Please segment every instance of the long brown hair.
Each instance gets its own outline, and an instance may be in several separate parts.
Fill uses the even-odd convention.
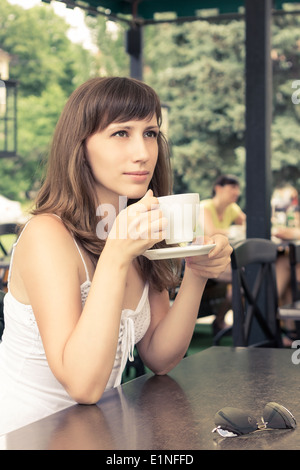
[[[56,127],[50,152],[46,176],[36,201],[36,207],[32,214],[51,213],[59,215],[67,228],[80,243],[88,253],[92,261],[96,264],[105,242],[97,237],[96,228],[99,219],[96,214],[96,206],[100,202],[96,200],[94,177],[86,157],[86,139],[93,134],[104,129],[113,122],[125,122],[131,120],[142,120],[155,115],[160,127],[162,118],[160,101],[153,89],[144,83],[135,79],[118,77],[94,78],[89,80],[72,93],[64,108]],[[148,281],[155,289],[171,288],[178,282],[175,264],[168,261],[150,261],[141,255],[138,260],[143,278]],[[153,190],[155,197],[170,194],[172,187],[171,171],[168,144],[163,134],[159,131],[158,140],[158,157],[156,167],[149,188]],[[163,241],[156,246],[165,246]]]

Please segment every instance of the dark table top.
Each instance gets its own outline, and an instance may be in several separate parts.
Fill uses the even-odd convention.
[[[300,351],[292,349],[236,348],[224,347],[214,347],[186,358],[167,376],[155,376],[148,374],[106,392],[97,405],[88,406],[76,405],[0,438],[0,448],[13,449],[60,449],[145,450],[246,449],[300,449],[300,365]],[[243,437],[223,439],[211,431],[214,427],[214,415],[221,407],[232,406],[247,409],[260,419],[264,405],[270,401],[275,401],[287,407],[294,415],[299,424],[295,430],[276,430],[257,432]]]

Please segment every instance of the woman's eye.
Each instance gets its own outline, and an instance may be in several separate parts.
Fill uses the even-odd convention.
[[[145,133],[146,137],[148,137],[157,138],[157,134],[158,135],[156,131],[148,131]]]
[[[118,131],[114,133],[113,136],[121,137],[125,137],[127,136],[127,132],[125,131]]]
[[[120,130],[118,131],[113,133],[112,136],[115,137],[120,137],[122,138],[130,136],[129,132],[126,130]],[[158,135],[158,132],[154,130],[149,130],[144,133],[144,136],[147,138],[152,138],[156,139]]]

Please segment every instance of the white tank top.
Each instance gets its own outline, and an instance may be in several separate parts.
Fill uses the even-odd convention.
[[[15,299],[9,288],[10,275],[9,273],[8,286],[8,292],[4,298],[4,313],[5,327],[0,346],[0,435],[4,434],[54,413],[76,403],[69,395],[50,370],[32,307],[21,303]],[[122,375],[128,359],[132,361],[134,347],[142,338],[150,325],[150,308],[148,296],[148,284],[146,282],[142,296],[135,311],[128,309],[122,311],[120,324],[118,345],[114,365],[106,389],[117,386],[121,383]],[[81,286],[81,293],[82,305],[84,305],[90,289],[91,283],[87,267],[81,252],[75,240],[74,240],[83,262],[86,274],[86,280]],[[10,270],[12,266],[14,251],[20,237],[13,247]]]

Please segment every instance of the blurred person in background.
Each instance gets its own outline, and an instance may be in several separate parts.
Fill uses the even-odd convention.
[[[272,212],[272,240],[278,244],[278,255],[276,265],[276,274],[279,306],[292,303],[291,280],[290,265],[288,247],[288,242],[300,240],[300,213],[298,192],[296,188],[289,184],[284,184],[274,190],[271,200]],[[295,325],[292,320],[288,320],[284,324],[286,335],[283,340],[285,345],[289,346],[295,337]],[[298,282],[300,282],[300,265],[298,264],[296,269]]]
[[[237,203],[240,196],[240,185],[238,180],[235,176],[229,175],[220,175],[213,185],[212,198],[201,201],[200,206],[203,210],[204,220],[204,234],[210,236],[220,233],[230,237],[230,228],[233,224],[240,226],[242,230],[245,226],[246,220],[246,216]]]
[[[201,214],[204,235],[208,236],[212,236],[216,234],[222,234],[233,239],[245,238],[245,233],[246,215],[242,210],[237,203],[240,196],[240,185],[238,180],[235,176],[226,174],[218,177],[214,183],[212,193],[212,198],[204,200],[200,202]],[[216,317],[213,323],[213,330],[214,334],[228,326],[225,322],[225,315],[231,307],[232,294],[231,289],[231,281],[232,277],[230,264],[219,277],[217,281],[210,281],[210,283],[215,283],[224,282],[224,299],[218,307]]]

